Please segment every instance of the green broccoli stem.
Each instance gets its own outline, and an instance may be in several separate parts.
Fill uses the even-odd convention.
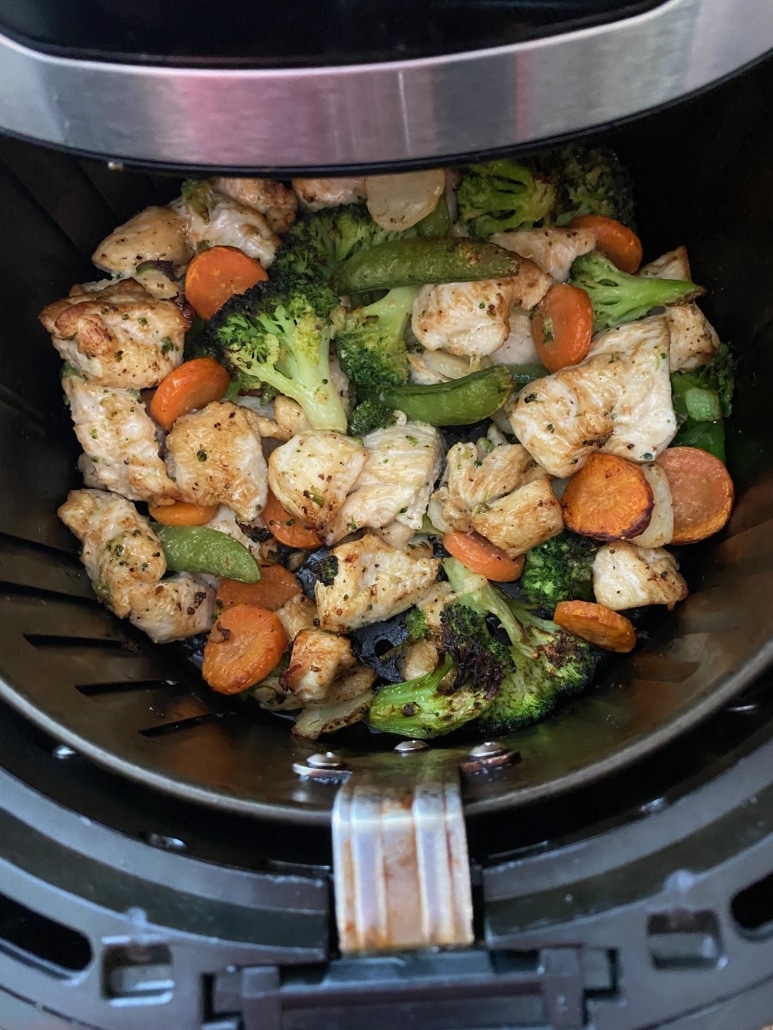
[[[472,281],[513,276],[519,272],[520,260],[516,255],[493,244],[470,239],[451,237],[417,237],[392,240],[358,252],[336,267],[330,279],[331,287],[340,295],[349,295],[377,289],[390,289],[394,287],[440,283]]]
[[[513,390],[513,379],[505,366],[492,366],[450,382],[428,385],[413,384],[382,390],[374,399],[387,406],[402,411],[410,420],[423,422],[436,426],[468,425],[489,417],[505,403]]]

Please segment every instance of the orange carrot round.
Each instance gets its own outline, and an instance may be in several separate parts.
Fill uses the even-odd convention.
[[[636,630],[628,618],[597,603],[575,600],[558,602],[552,619],[555,623],[576,636],[608,650],[620,653],[630,652],[636,645]]]
[[[186,272],[184,290],[186,300],[201,318],[209,319],[234,295],[244,292],[256,283],[267,279],[268,275],[260,263],[237,248],[228,246],[214,246],[196,255],[189,264]]]
[[[269,490],[267,502],[263,510],[262,515],[268,529],[277,541],[289,547],[300,549],[314,549],[320,547],[322,542],[319,536],[314,529],[304,524],[284,508],[273,493]]]
[[[275,669],[288,645],[288,639],[280,621],[274,612],[255,606],[238,604],[228,608],[218,616],[210,632],[204,651],[202,676],[213,690],[226,694],[238,693],[261,681]]]
[[[588,352],[593,332],[593,309],[589,295],[585,290],[565,283],[555,283],[534,310],[531,319],[532,335],[540,361],[552,373],[564,367],[577,364],[584,359]]]
[[[274,611],[302,592],[296,577],[283,566],[275,563],[261,563],[261,578],[258,582],[249,584],[229,579],[222,579],[215,597],[223,609],[239,604],[253,605]]]
[[[595,452],[591,455],[582,469],[575,473],[568,482],[561,501],[565,525],[574,532],[600,540],[628,539],[637,536],[648,527],[654,506],[653,491],[641,467],[619,456]]]
[[[442,543],[446,550],[472,572],[481,575],[494,582],[512,582],[519,578],[523,570],[524,555],[512,558],[485,538],[477,534],[458,531],[449,531],[442,536]]]
[[[596,239],[596,248],[623,272],[634,274],[641,265],[643,254],[642,244],[637,235],[629,228],[617,220],[601,215],[583,215],[575,218],[570,224],[570,228],[586,228],[593,232]]]
[[[226,369],[212,357],[200,357],[183,363],[167,375],[157,387],[150,404],[150,413],[163,429],[170,430],[178,417],[199,409],[214,401],[222,399],[231,381]]]
[[[666,474],[671,492],[674,516],[673,544],[685,544],[698,542],[714,534],[724,527],[731,514],[734,498],[733,482],[724,463],[718,458],[703,449],[688,447],[674,447],[666,450],[656,460]]]
[[[148,513],[153,520],[164,525],[175,526],[200,526],[209,522],[216,514],[219,506],[204,506],[186,502],[176,502],[170,505],[160,506],[149,506]]]

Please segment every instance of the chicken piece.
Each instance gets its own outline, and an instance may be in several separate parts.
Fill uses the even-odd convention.
[[[640,268],[637,274],[640,276],[691,281],[691,270],[687,251],[684,246],[679,246]]]
[[[373,686],[376,679],[376,672],[372,669],[361,665],[357,665],[336,679],[327,692],[325,699],[325,705],[340,704],[360,697]]]
[[[663,468],[658,464],[653,462],[640,466],[652,490],[654,502],[650,521],[643,533],[631,539],[632,543],[641,548],[661,547],[670,543],[673,537],[674,515],[671,490],[667,476]]]
[[[365,464],[367,452],[358,441],[332,431],[311,430],[301,433],[272,452],[268,465],[268,481],[270,488],[285,509],[321,534],[325,534],[329,525],[336,519],[347,495],[357,480]]]
[[[261,213],[272,231],[278,234],[286,232],[295,220],[297,208],[297,199],[295,193],[276,180],[257,178],[239,178],[217,177],[212,180],[213,187],[221,193],[240,203]]]
[[[524,365],[531,364],[541,364],[536,348],[531,330],[531,320],[529,314],[516,306],[511,313],[509,321],[510,329],[509,335],[503,345],[489,355],[493,364],[500,364]]]
[[[439,568],[439,559],[415,558],[405,552],[391,547],[372,533],[359,539],[339,545],[330,552],[338,561],[338,571],[330,585],[316,582],[315,595],[321,628],[336,632],[342,632],[384,620],[406,610],[421,600],[435,581]]]
[[[240,526],[232,509],[224,504],[221,504],[216,513],[206,524],[207,528],[212,529],[231,537],[239,542],[252,553],[256,560],[260,561],[263,557],[260,542],[250,538]],[[263,521],[257,519],[261,526]]]
[[[540,269],[558,281],[566,281],[569,277],[572,264],[577,257],[595,249],[596,243],[595,236],[591,230],[582,228],[577,229],[565,228],[538,228],[529,230],[498,233],[491,237],[491,242],[526,259],[533,261]]]
[[[187,239],[184,221],[177,213],[168,207],[153,206],[147,208],[116,229],[100,243],[92,256],[93,263],[99,268],[114,274],[128,273],[145,261],[170,261],[177,269],[186,265],[194,253]]]
[[[303,594],[297,594],[276,610],[276,614],[280,621],[289,641],[293,641],[301,631],[314,628],[317,618],[317,611],[314,602]]]
[[[270,228],[266,219],[260,212],[216,191],[206,182],[199,182],[170,205],[183,219],[189,244],[194,250],[203,246],[229,246],[236,247],[257,260],[267,269],[273,261],[280,239]]]
[[[528,309],[535,306],[550,286],[551,278],[530,262],[524,260],[517,275],[507,278],[422,286],[414,303],[412,317],[412,330],[417,340],[428,350],[444,349],[455,355],[478,357],[488,355],[500,348],[510,335],[509,319],[511,310],[516,303]]]
[[[380,529],[395,521],[415,531],[420,528],[434,484],[441,470],[442,458],[442,442],[439,432],[429,424],[404,422],[376,430],[363,437],[362,443],[366,451],[366,459],[363,469],[326,534],[326,542],[330,543],[363,527]]]
[[[448,581],[440,581],[433,584],[422,598],[416,605],[425,617],[427,626],[435,641],[439,640],[442,628],[441,616],[444,608],[451,603],[455,595]]]
[[[156,428],[138,394],[133,391],[112,389],[89,382],[74,374],[64,376],[62,383],[69,406],[77,439],[91,463],[89,470],[102,487],[132,500],[144,500],[151,504],[168,503],[182,498],[179,488],[169,476],[160,454]]]
[[[276,422],[284,432],[288,434],[288,439],[312,428],[305,413],[300,405],[295,401],[280,394],[274,399],[274,410]]]
[[[520,392],[509,412],[511,426],[517,437],[537,461],[552,475],[563,479],[582,467],[590,454],[597,450],[618,455],[633,461],[651,461],[669,444],[677,428],[671,397],[669,373],[669,333],[667,316],[659,316],[618,327],[596,336],[585,360],[532,383]]]
[[[439,654],[436,645],[430,640],[421,640],[409,646],[401,662],[400,671],[405,680],[416,678],[432,673],[438,666]]]
[[[225,504],[233,510],[241,523],[252,524],[260,514],[267,500],[267,468],[261,443],[259,417],[246,408],[226,401],[212,402],[202,409],[177,419],[166,439],[168,467],[184,500],[201,505]]]
[[[292,187],[302,207],[308,211],[317,211],[325,208],[363,202],[366,198],[365,177],[340,177],[338,178],[297,178],[292,180]]]
[[[138,586],[132,592],[129,619],[133,625],[144,632],[156,643],[165,643],[206,632],[211,628],[214,614],[215,591],[200,579],[187,573],[174,575],[155,584]]]
[[[670,608],[688,596],[689,591],[686,582],[679,573],[677,560],[668,552],[659,548],[643,548],[624,541],[617,541],[600,547],[595,557],[593,567],[593,587],[597,602],[613,610],[620,610],[655,604],[666,604]]]
[[[709,362],[720,348],[720,340],[716,331],[695,303],[671,306],[665,311],[669,323],[670,337],[670,346],[669,355],[671,371],[689,371],[694,370]]]
[[[101,290],[77,293],[46,306],[40,314],[40,321],[51,334],[53,343],[62,358],[93,383],[115,388],[140,389],[153,387],[182,362],[184,341],[189,322],[175,301],[155,298],[132,278],[102,285]]]
[[[515,558],[541,543],[559,534],[564,529],[561,505],[554,495],[549,479],[544,476],[520,487],[511,493],[473,511],[470,520],[472,529],[504,551],[510,558]]]
[[[479,441],[477,445],[470,442],[455,444],[448,452],[443,483],[433,495],[430,507],[430,517],[434,525],[445,532],[453,529],[468,531],[472,529],[471,516],[472,511],[512,492],[528,482],[536,475],[543,476],[543,472],[525,448],[518,444],[504,444],[491,448],[488,441]]]
[[[294,435],[289,428],[280,424],[272,417],[273,411],[271,404],[265,404],[261,398],[250,395],[241,395],[234,401],[237,405],[249,409],[254,415],[253,423],[257,428],[262,439],[271,439],[286,442]]]
[[[301,630],[294,639],[289,666],[280,679],[281,685],[305,703],[321,703],[326,700],[329,690],[336,679],[355,666],[356,662],[348,638],[316,628]]]
[[[166,561],[158,539],[130,502],[114,494],[103,491],[85,489],[71,492],[59,511],[59,517],[82,543],[81,557],[96,594],[103,603],[119,617],[129,617],[130,621],[158,643],[186,637],[209,629],[214,608],[215,591],[188,574],[162,579],[166,571]]]
[[[376,529],[378,536],[392,547],[400,549],[405,548],[409,543],[414,534],[414,530],[410,527],[396,521],[393,521],[386,526]]]

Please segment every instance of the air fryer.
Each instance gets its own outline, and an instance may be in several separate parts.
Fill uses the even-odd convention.
[[[96,1027],[269,1028],[393,1026],[402,1018],[422,1027],[532,1026],[563,1027],[727,1026],[755,1030],[773,1017],[773,965],[766,956],[771,925],[773,705],[768,698],[773,582],[773,474],[766,384],[771,376],[771,136],[767,117],[773,70],[769,60],[697,97],[588,137],[614,146],[634,174],[645,253],[652,257],[685,241],[696,280],[709,288],[704,310],[740,355],[739,383],[727,448],[739,498],[728,530],[699,548],[690,563],[691,597],[655,624],[647,645],[546,721],[500,742],[509,762],[471,762],[470,744],[405,754],[369,745],[294,741],[283,723],[210,693],[179,646],[155,647],[98,605],[77,559],[75,542],[55,519],[56,508],[76,480],[76,448],[61,398],[57,360],[35,317],[43,305],[94,274],[88,257],[98,239],[142,206],[172,197],[179,181],[157,172],[173,155],[133,151],[104,147],[114,167],[8,137],[0,141],[3,297],[0,497],[0,694],[4,703],[0,732],[0,1027],[63,1026],[73,1019]],[[462,950],[341,955],[331,887],[330,820],[343,773],[385,783],[418,780],[439,761],[459,778],[470,852],[475,944]],[[527,154],[541,131],[411,152],[398,140],[393,156],[403,162],[517,147]],[[388,154],[319,151],[313,165],[384,164]],[[5,120],[12,133],[62,145],[61,137]],[[189,165],[213,167],[212,153],[192,147]],[[241,152],[226,150],[225,166],[244,167]],[[291,147],[279,163],[288,169],[302,165]],[[83,137],[71,149],[99,150]],[[252,168],[268,167],[262,148]],[[115,168],[117,159],[146,169]]]

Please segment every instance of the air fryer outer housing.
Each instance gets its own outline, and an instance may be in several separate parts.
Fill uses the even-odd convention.
[[[601,138],[617,147],[638,182],[640,228],[648,256],[686,241],[696,279],[709,287],[705,311],[742,357],[728,454],[739,496],[728,532],[701,548],[691,575],[694,594],[681,611],[665,619],[636,664],[515,741],[523,761],[503,776],[477,779],[466,787],[479,947],[459,953],[338,959],[330,904],[327,832],[332,785],[301,783],[292,772],[292,760],[309,754],[278,725],[248,719],[238,707],[218,706],[171,649],[154,649],[97,606],[54,509],[76,481],[74,443],[62,403],[57,360],[35,317],[43,305],[94,274],[87,257],[100,237],[144,204],[173,195],[175,184],[164,178],[120,172],[11,140],[0,141],[2,348],[0,507],[0,672],[7,709],[0,731],[0,1026],[59,1026],[73,1019],[98,1028],[207,1029],[393,1026],[404,1018],[419,1027],[478,1026],[596,1027],[603,1030],[722,1025],[757,1030],[773,1008],[769,874],[773,863],[773,711],[764,691],[773,638],[773,454],[768,397],[772,326],[773,139],[767,115],[773,68],[769,62],[707,94]],[[757,694],[740,702],[734,696],[751,683]]]

